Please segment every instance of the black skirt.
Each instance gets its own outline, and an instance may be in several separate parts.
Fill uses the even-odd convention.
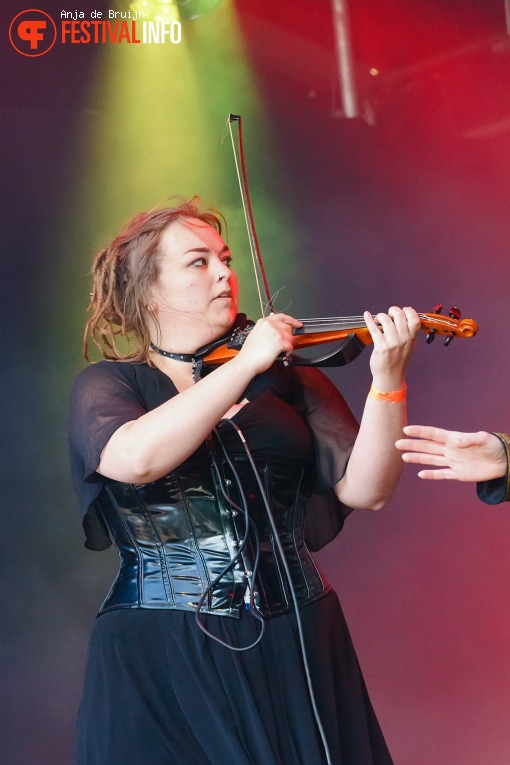
[[[294,613],[267,620],[265,635],[257,646],[243,653],[232,652],[207,636],[196,626],[194,612],[132,609],[108,612],[96,619],[91,638],[84,693],[79,715],[75,765],[325,765],[326,759],[310,702]],[[307,653],[317,704],[334,765],[391,765],[391,759],[372,708],[337,597],[333,592],[301,610]],[[209,630],[232,645],[247,645],[255,640],[261,625],[245,610],[239,620],[203,614],[202,619]]]

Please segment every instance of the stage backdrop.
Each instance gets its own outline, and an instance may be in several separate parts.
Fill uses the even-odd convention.
[[[410,421],[466,430],[509,430],[510,330],[509,320],[510,168],[510,59],[502,0],[350,3],[359,118],[343,118],[330,1],[227,0],[203,17],[182,24],[182,41],[154,44],[124,40],[73,43],[62,31],[61,4],[48,0],[40,7],[54,19],[58,33],[54,48],[37,57],[20,54],[9,42],[10,21],[28,5],[8,0],[0,11],[1,302],[2,382],[2,582],[0,760],[7,765],[69,765],[89,629],[116,569],[116,553],[86,551],[67,472],[66,414],[71,380],[82,367],[81,338],[90,287],[88,272],[92,255],[114,235],[126,218],[177,193],[222,209],[228,220],[228,238],[242,282],[242,308],[256,318],[258,310],[225,122],[229,112],[242,113],[255,218],[277,307],[299,317],[353,315],[409,304],[422,311],[455,305],[481,325],[476,339],[428,346],[421,335],[408,379]],[[339,538],[317,557],[339,593],[376,711],[397,765],[509,765],[510,756],[510,508],[482,506],[471,485],[420,482],[413,467],[407,467],[400,488],[384,512],[353,512]],[[368,349],[350,367],[330,373],[358,417],[370,385]],[[129,3],[84,0],[66,21],[81,13],[127,11]]]

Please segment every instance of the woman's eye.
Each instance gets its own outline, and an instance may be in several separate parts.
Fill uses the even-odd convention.
[[[233,258],[229,256],[223,259],[224,264],[231,269]]]
[[[192,267],[200,267],[206,265],[206,261],[205,258],[199,258],[190,263],[191,268]]]

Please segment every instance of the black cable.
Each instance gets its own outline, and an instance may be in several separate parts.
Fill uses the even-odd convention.
[[[230,650],[240,652],[249,650],[257,645],[261,640],[266,628],[265,620],[258,612],[254,600],[254,588],[250,582],[250,610],[252,614],[261,624],[261,630],[257,639],[248,646],[240,647],[233,646],[210,632],[200,620],[201,609],[209,594],[217,584],[235,565],[242,554],[248,540],[250,525],[254,533],[255,545],[255,555],[251,577],[253,583],[258,569],[260,553],[258,534],[256,527],[249,517],[248,504],[238,475],[216,429],[213,430],[222,449],[236,482],[242,507],[232,500],[225,491],[222,478],[213,453],[211,450],[212,465],[223,496],[232,507],[243,515],[245,520],[244,534],[237,551],[230,561],[207,587],[199,600],[195,613],[195,619],[198,626],[206,635]]]
[[[285,573],[294,606],[299,637],[301,651],[309,695],[315,720],[317,725],[326,757],[327,765],[332,765],[331,757],[323,726],[317,706],[308,662],[298,602],[288,565],[273,514],[269,505],[268,499],[250,450],[241,430],[231,419],[221,419],[220,424],[227,423],[234,428],[240,439],[258,485],[270,525]],[[240,487],[239,477],[235,471],[216,429],[214,429],[236,479],[236,481]],[[242,503],[246,502],[244,494],[241,488]],[[257,642],[262,638],[262,632]],[[234,650],[243,650],[230,647]]]

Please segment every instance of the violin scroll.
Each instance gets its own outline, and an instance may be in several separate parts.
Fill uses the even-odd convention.
[[[449,345],[454,337],[459,337],[470,338],[477,334],[478,330],[478,326],[476,322],[469,318],[460,320],[461,313],[459,309],[454,307],[450,310],[448,318],[436,311],[437,307],[441,310],[442,306],[436,306],[433,312],[430,313],[418,314],[422,322],[421,329],[427,333],[427,343],[431,343],[437,334],[445,335],[445,346]]]

